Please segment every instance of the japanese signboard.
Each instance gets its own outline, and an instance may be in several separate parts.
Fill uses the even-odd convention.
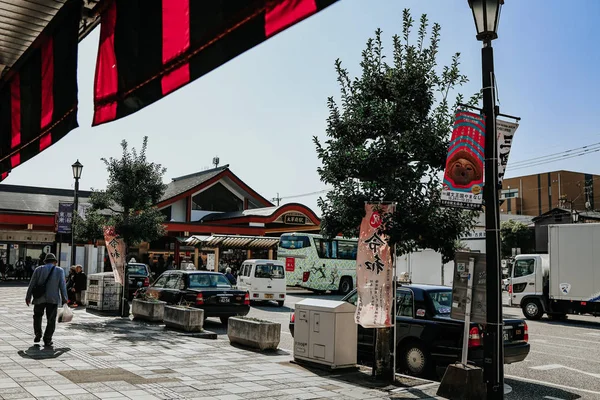
[[[113,227],[104,227],[104,236],[106,244],[106,250],[108,251],[116,283],[123,284],[124,282],[124,275],[126,251],[126,246],[122,238],[117,237]]]
[[[305,225],[306,223],[306,217],[302,215],[298,215],[288,214],[284,216],[284,224],[301,225]]]
[[[448,150],[441,197],[443,205],[471,209],[480,209],[482,205],[482,192],[484,172],[483,166],[485,142],[485,122],[482,115],[464,111],[457,111],[451,139]]]
[[[464,320],[465,316],[465,311],[467,304],[471,304],[471,322],[482,324],[486,324],[486,270],[485,253],[480,253],[458,252],[455,257],[455,262],[452,295],[451,319]],[[471,299],[467,299],[467,283],[469,274],[473,274],[472,291]],[[474,271],[470,271],[469,266],[470,257],[474,259]]]
[[[71,233],[72,226],[73,210],[73,202],[60,202],[59,205],[57,223],[57,233]]]
[[[514,135],[519,125],[515,123],[500,120],[496,119],[496,128],[498,140],[498,151],[499,163],[498,170],[500,187],[501,187],[507,164],[510,150],[511,148]]]
[[[366,214],[361,223],[357,259],[357,286],[358,298],[355,316],[355,322],[365,328],[382,328],[392,326],[393,282],[392,250],[387,242],[387,237],[379,233],[382,223],[382,215],[389,212],[393,212],[395,205],[382,205],[366,204]]]

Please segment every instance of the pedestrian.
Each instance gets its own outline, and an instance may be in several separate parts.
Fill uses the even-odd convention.
[[[2,280],[6,281],[6,265],[3,258],[0,258],[0,275]]]
[[[69,274],[66,279],[66,284],[68,295],[68,299],[67,304],[71,305],[69,306],[74,306],[76,299],[75,283],[76,275],[76,268],[75,266],[71,266],[69,273]]]
[[[42,337],[42,320],[45,312],[47,322],[45,330],[43,334],[44,346],[49,347],[53,346],[52,338],[56,324],[58,307],[63,303],[67,301],[67,293],[64,272],[60,267],[56,268],[57,260],[54,254],[48,252],[44,259],[44,265],[37,268],[34,272],[27,291],[25,302],[29,307],[33,296],[34,312],[33,324],[34,330],[34,344],[38,345]]]
[[[21,256],[15,265],[15,276],[17,280],[22,280],[25,276],[25,263],[22,257]]]
[[[87,277],[83,270],[81,264],[76,266],[75,282],[74,289],[75,289],[76,299],[75,307],[83,305],[82,293],[87,289]]]
[[[227,279],[228,279],[232,286],[234,286],[238,283],[237,282],[236,278],[232,275],[230,266],[229,268],[228,266],[225,271],[226,271],[225,275]]]
[[[34,266],[32,258],[29,256],[27,256],[25,260],[25,267],[26,279],[30,279],[36,266]]]

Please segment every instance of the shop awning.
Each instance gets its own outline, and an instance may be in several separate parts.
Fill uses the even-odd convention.
[[[268,249],[277,246],[279,238],[256,236],[221,235],[204,236],[196,235],[186,240],[186,244],[193,246],[199,246],[213,248],[250,249]]]

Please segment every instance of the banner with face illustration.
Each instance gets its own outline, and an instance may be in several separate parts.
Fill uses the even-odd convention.
[[[446,206],[470,209],[480,209],[482,205],[482,195],[484,171],[485,125],[484,116],[466,111],[457,111],[451,139],[449,146],[443,183],[443,188],[441,196],[442,204]]]

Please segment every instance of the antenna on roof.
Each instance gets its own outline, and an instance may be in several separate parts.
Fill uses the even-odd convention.
[[[213,158],[212,163],[214,164],[215,168],[218,168],[218,166],[220,162],[220,160],[218,156],[217,156]]]
[[[276,202],[278,207],[280,205],[280,201],[283,199],[279,196],[279,193],[277,193],[277,197],[274,198],[270,201]]]

